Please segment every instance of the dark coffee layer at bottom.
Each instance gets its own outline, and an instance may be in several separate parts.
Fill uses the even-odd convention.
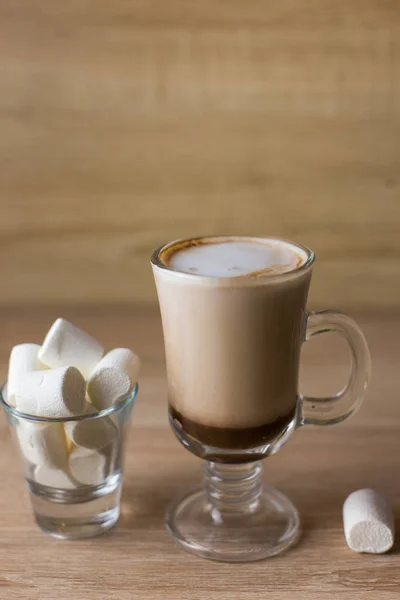
[[[173,407],[169,405],[170,416],[185,433],[205,445],[228,450],[243,450],[253,448],[267,444],[276,439],[293,419],[296,411],[296,407],[288,414],[279,418],[274,421],[261,426],[242,428],[222,428],[200,424],[187,418],[180,413]]]

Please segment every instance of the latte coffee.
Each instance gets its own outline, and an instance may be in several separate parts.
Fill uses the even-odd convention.
[[[269,238],[221,237],[208,237],[175,242],[164,247],[153,255],[153,267],[160,304],[166,352],[169,409],[174,428],[202,446],[212,447],[212,460],[226,460],[226,450],[235,451],[234,455],[240,456],[241,451],[258,448],[276,439],[294,419],[297,405],[299,360],[305,320],[305,309],[311,274],[312,254],[306,249],[291,243]]]

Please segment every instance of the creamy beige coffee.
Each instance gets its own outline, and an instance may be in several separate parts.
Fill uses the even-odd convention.
[[[236,449],[257,447],[275,438],[293,420],[297,402],[299,360],[310,275],[308,251],[291,243],[270,239],[255,238],[219,237],[187,240],[166,246],[159,255],[159,262],[153,266],[161,310],[166,353],[170,414],[185,432],[200,442],[215,447]]]

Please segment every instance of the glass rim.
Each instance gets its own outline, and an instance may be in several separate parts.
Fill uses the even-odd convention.
[[[111,406],[96,413],[86,414],[68,417],[42,417],[22,412],[12,406],[5,400],[3,392],[7,384],[7,379],[0,388],[0,403],[8,414],[9,413],[18,418],[39,423],[65,423],[99,419],[115,413],[122,409],[127,405],[134,402],[138,393],[139,385],[137,383],[129,395]]]
[[[160,269],[174,274],[183,278],[206,282],[207,281],[214,282],[218,280],[222,280],[232,283],[264,282],[297,275],[302,272],[309,269],[313,264],[315,260],[315,254],[309,247],[284,238],[273,236],[267,236],[221,235],[216,235],[196,236],[188,238],[180,238],[162,245],[155,250],[151,256],[151,264]],[[307,258],[303,263],[287,271],[280,273],[254,276],[221,277],[216,276],[202,275],[180,271],[173,268],[162,261],[161,257],[162,253],[176,245],[203,240],[222,240],[224,239],[233,239],[264,242],[269,240],[275,242],[280,242],[294,247],[305,253]]]

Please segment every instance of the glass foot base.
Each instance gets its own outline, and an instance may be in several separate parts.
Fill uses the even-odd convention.
[[[45,532],[56,538],[68,540],[92,538],[98,536],[107,531],[115,525],[119,517],[119,506],[113,509],[97,515],[91,519],[83,518],[85,519],[66,519],[62,520],[49,517],[44,517],[40,515],[35,516],[37,524]]]
[[[234,562],[247,562],[259,560],[275,555],[285,550],[298,539],[300,532],[300,518],[297,510],[289,499],[283,494],[271,487],[265,485],[254,503],[243,507],[238,504],[219,506],[211,502],[203,489],[192,491],[172,503],[167,512],[166,519],[167,528],[177,542],[187,550],[201,557],[217,561]]]
[[[105,532],[115,525],[118,520],[120,511],[121,479],[120,474],[109,477],[103,484],[95,487],[85,486],[71,490],[59,489],[41,485],[31,480],[27,481],[36,522],[43,531],[59,539],[81,539],[95,537]]]

